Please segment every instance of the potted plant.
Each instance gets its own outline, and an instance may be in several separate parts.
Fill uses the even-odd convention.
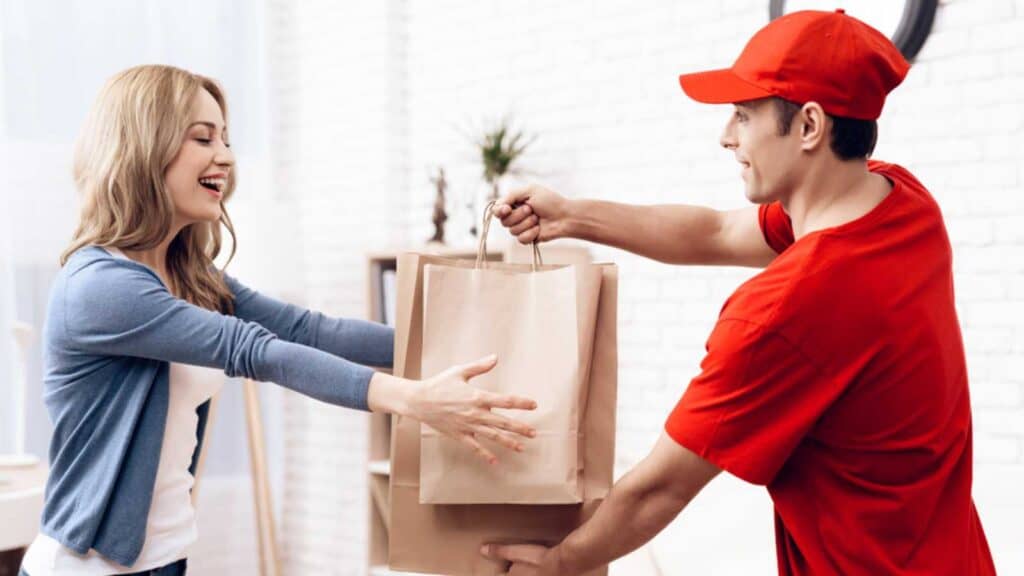
[[[513,129],[507,116],[484,133],[482,137],[477,141],[483,172],[483,178],[491,187],[489,200],[497,200],[500,193],[499,183],[504,175],[518,172],[517,161],[534,141],[535,137],[527,137],[523,131]]]

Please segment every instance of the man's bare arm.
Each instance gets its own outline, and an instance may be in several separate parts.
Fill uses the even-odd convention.
[[[545,188],[534,186],[510,194],[495,208],[504,225],[522,242],[545,241],[562,237],[572,237],[612,246],[666,263],[700,265],[726,265],[764,267],[777,255],[765,242],[758,223],[757,207],[752,207],[729,211],[719,211],[704,207],[681,205],[640,206],[603,201],[567,199]]]
[[[666,263],[697,265],[723,265],[765,267],[777,255],[765,242],[758,224],[757,207],[752,207],[729,211],[720,211],[700,206],[674,205],[636,206],[597,201],[580,200],[574,211],[578,214],[570,227],[575,237],[613,246]]]
[[[636,549],[651,539],[673,520],[710,480],[720,472],[719,468],[680,445],[663,433],[650,454],[617,483],[591,519],[568,536],[557,546],[538,559],[538,573],[568,575],[581,574],[606,564]],[[511,561],[521,561],[530,554],[536,553],[536,547],[518,545],[490,545],[487,550],[490,556]]]

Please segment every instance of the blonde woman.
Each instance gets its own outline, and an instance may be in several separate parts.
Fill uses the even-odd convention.
[[[51,292],[44,335],[45,403],[55,426],[49,454],[51,467],[40,533],[24,557],[22,575],[184,574],[188,549],[197,536],[190,498],[195,458],[202,439],[209,399],[228,375],[273,382],[334,405],[408,415],[460,440],[491,462],[496,457],[477,441],[485,437],[513,450],[522,450],[521,439],[535,433],[527,426],[491,412],[491,408],[533,409],[533,401],[478,391],[467,380],[494,368],[494,357],[450,369],[423,382],[412,382],[373,371],[368,366],[391,366],[394,336],[388,327],[356,320],[336,319],[270,299],[242,285],[212,264],[221,249],[221,228],[234,235],[225,205],[235,189],[235,165],[229,142],[225,98],[219,86],[210,79],[168,66],[141,66],[120,73],[106,84],[92,109],[75,151],[74,177],[84,201],[80,222]]]

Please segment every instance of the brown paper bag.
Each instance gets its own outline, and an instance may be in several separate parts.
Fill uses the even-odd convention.
[[[583,502],[579,479],[582,471],[580,416],[586,402],[595,321],[601,281],[601,267],[590,264],[532,271],[464,267],[427,264],[424,269],[422,372],[428,375],[497,352],[499,361],[495,369],[472,380],[475,386],[488,391],[529,397],[537,401],[537,409],[530,412],[497,410],[533,426],[537,433],[521,453],[511,452],[484,438],[479,441],[500,457],[498,465],[490,466],[459,442],[423,424],[421,428],[420,502],[432,504],[562,504]]]
[[[600,265],[601,283],[592,347],[589,390],[582,415],[582,505],[522,505],[500,504],[466,505],[433,505],[419,503],[420,463],[420,423],[402,416],[394,418],[391,450],[389,564],[392,569],[459,576],[487,576],[501,574],[507,566],[479,555],[479,547],[486,542],[523,541],[556,544],[593,513],[612,485],[615,427],[617,375],[617,268],[613,265]],[[422,372],[424,265],[431,264],[472,268],[476,263],[407,253],[398,259],[395,375],[417,380],[428,375]],[[518,271],[530,270],[530,265],[490,264],[491,269]],[[593,575],[607,574],[604,568]]]

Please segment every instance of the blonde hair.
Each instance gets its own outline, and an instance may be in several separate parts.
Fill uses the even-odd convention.
[[[76,250],[91,245],[129,250],[145,250],[158,246],[170,232],[175,211],[173,201],[164,181],[164,173],[181,148],[199,90],[207,90],[217,102],[226,120],[227,110],[223,91],[214,80],[172,66],[146,65],[128,69],[116,75],[105,84],[91,110],[75,147],[73,175],[83,200],[79,223],[70,245],[61,256],[62,267]],[[170,242],[167,254],[167,272],[175,295],[197,306],[226,313],[233,312],[233,297],[220,271],[212,263],[221,251],[221,224],[232,237],[231,261],[235,252],[235,234],[224,204],[233,195],[236,172],[231,170],[221,203],[221,216],[217,223],[201,222],[188,225]]]

